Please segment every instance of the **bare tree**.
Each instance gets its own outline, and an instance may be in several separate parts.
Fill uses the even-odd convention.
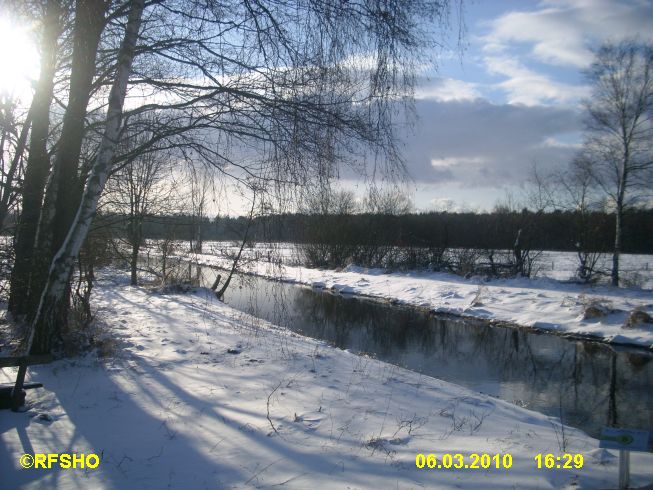
[[[202,229],[206,224],[208,216],[207,215],[211,195],[213,191],[210,172],[205,168],[198,168],[190,164],[188,171],[188,189],[189,193],[188,202],[188,207],[191,214],[190,247],[191,253],[202,253],[203,242]]]
[[[413,207],[410,197],[405,190],[397,186],[386,185],[381,187],[373,185],[369,189],[362,203],[362,210],[364,214],[360,217],[363,229],[359,229],[355,240],[356,246],[353,256],[354,263],[371,267],[392,267],[397,261],[400,250],[398,245],[404,245],[401,221],[396,217],[410,213]]]
[[[402,215],[410,213],[413,209],[413,204],[410,197],[405,190],[398,187],[392,187],[380,188],[376,186],[371,186],[365,198],[363,204],[363,208],[365,212],[373,214],[388,215]]]
[[[217,276],[211,288],[215,293],[217,298],[222,299],[229,285],[234,274],[237,272],[242,253],[249,238],[249,234],[253,220],[256,207],[257,191],[254,187],[253,191],[251,207],[244,232],[240,247],[232,259],[232,266],[228,275],[225,281],[218,291],[217,289],[219,286],[221,278],[221,274]]]
[[[507,192],[504,199],[496,204],[493,211],[495,221],[495,230],[505,226],[504,231],[515,237],[510,250],[510,254],[495,254],[504,256],[499,259],[499,263],[495,263],[494,253],[491,249],[488,255],[491,271],[496,272],[497,267],[513,275],[529,277],[534,273],[534,266],[541,252],[532,250],[538,241],[537,239],[538,231],[533,217],[543,214],[543,208],[536,208],[535,213],[531,213],[525,204],[524,199],[529,199],[528,195],[515,197],[512,193]]]
[[[574,213],[573,225],[575,230],[575,245],[578,261],[577,277],[584,282],[592,282],[603,272],[596,269],[603,255],[600,245],[600,221],[597,217],[605,218],[603,213],[599,213],[602,209],[596,186],[592,176],[588,171],[588,167],[581,161],[574,159],[568,171],[560,177],[558,186],[560,190],[559,202],[563,209]]]
[[[15,206],[19,198],[19,187],[22,177],[25,157],[27,156],[26,147],[27,138],[31,124],[31,114],[28,110],[26,115],[21,114],[17,100],[7,94],[0,94],[0,231],[4,230],[5,222],[10,210]]]
[[[438,29],[446,24],[449,2],[430,0],[381,1],[373,0],[333,3],[308,0],[254,0],[227,2],[212,0],[91,0],[75,2],[71,37],[61,41],[72,48],[64,98],[56,103],[65,106],[44,201],[44,179],[38,179],[30,227],[38,221],[39,238],[26,237],[21,250],[33,250],[38,243],[50,272],[26,278],[17,274],[11,288],[17,291],[26,284],[41,304],[35,309],[35,351],[46,351],[58,328],[65,324],[65,303],[74,260],[87,233],[109,173],[131,155],[116,153],[116,146],[129,119],[155,110],[159,116],[156,134],[130,153],[146,152],[154,146],[175,148],[178,159],[212,167],[216,172],[239,181],[258,179],[279,185],[300,185],[319,177],[335,175],[338,164],[355,161],[365,152],[375,153],[376,161],[395,169],[403,165],[394,136],[397,104],[410,101],[417,68],[424,65],[424,48],[433,47]],[[83,161],[81,148],[96,140],[93,158]],[[49,168],[49,157],[38,170]],[[129,103],[123,112],[125,96]]]
[[[27,160],[22,190],[22,209],[16,233],[16,257],[12,272],[9,310],[18,315],[27,313],[28,301],[28,294],[30,286],[30,269],[33,265],[38,224],[44,193],[44,189],[50,169],[50,160],[47,146],[49,133],[50,112],[53,96],[57,58],[59,47],[58,39],[63,27],[64,17],[61,0],[46,0],[37,14],[42,24],[40,44],[41,64],[40,74],[30,108],[32,122],[30,134],[29,153]]]
[[[169,214],[173,211],[173,186],[171,176],[172,163],[168,151],[153,151],[138,153],[117,168],[108,181],[102,200],[103,207],[113,213],[117,213],[125,225],[124,233],[120,233],[116,240],[126,242],[129,249],[128,260],[130,265],[131,285],[138,285],[138,266],[141,250],[144,244],[143,227],[145,219],[149,216]],[[122,150],[126,151],[141,144],[153,136],[144,130],[132,135],[123,136]],[[122,247],[115,247],[120,251]]]
[[[527,190],[528,201],[531,207],[538,211],[555,211],[567,213],[573,244],[578,259],[577,278],[584,282],[592,282],[605,272],[597,269],[605,251],[602,241],[603,226],[606,219],[600,192],[590,172],[590,168],[580,158],[576,158],[565,168],[558,168],[544,175],[534,166]]]
[[[346,190],[335,190],[327,182],[325,185],[306,189],[300,207],[300,212],[307,217],[303,226],[303,242],[300,246],[300,250],[308,264],[321,267],[325,266],[336,267],[343,266],[351,258],[354,247],[353,238],[352,215],[359,210],[353,192]]]
[[[653,152],[651,143],[653,134],[653,46],[631,41],[624,41],[618,44],[605,44],[596,53],[595,61],[587,72],[587,77],[593,87],[592,95],[585,103],[587,114],[587,131],[583,153],[577,162],[584,168],[609,199],[614,207],[615,221],[615,234],[612,265],[611,281],[614,286],[619,285],[619,258],[622,250],[623,220],[625,211],[643,197],[650,194],[653,181]]]

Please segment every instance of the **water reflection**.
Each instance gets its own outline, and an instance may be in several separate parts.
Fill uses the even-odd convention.
[[[314,291],[306,288],[248,276],[235,277],[225,296],[225,302],[236,308],[308,336],[326,340],[338,347],[372,355],[385,361],[431,376],[456,383],[557,417],[597,437],[603,425],[643,428],[653,428],[653,395],[651,391],[653,376],[653,356],[649,352],[617,348],[598,343],[568,340],[554,335],[540,334],[517,329],[491,326],[485,322],[438,317],[424,311]],[[202,285],[211,285],[217,273],[209,268],[201,268]]]

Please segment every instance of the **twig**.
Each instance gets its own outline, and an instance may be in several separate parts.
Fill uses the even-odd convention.
[[[274,425],[270,416],[270,401],[272,396],[282,384],[283,380],[277,384],[277,385],[269,394],[267,398],[267,414],[266,416],[268,421],[274,432],[278,435],[280,435],[278,431]]]

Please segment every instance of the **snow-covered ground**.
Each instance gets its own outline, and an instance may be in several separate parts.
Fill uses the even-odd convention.
[[[615,343],[628,343],[653,348],[653,324],[642,323],[632,326],[625,325],[628,315],[638,308],[653,316],[653,290],[638,287],[614,288],[606,285],[590,286],[561,281],[563,269],[572,274],[569,268],[573,262],[570,254],[552,253],[545,258],[553,264],[552,277],[500,279],[488,281],[480,277],[465,278],[445,273],[414,271],[389,273],[380,269],[369,269],[353,266],[338,271],[306,268],[298,265],[284,265],[293,263],[292,249],[286,245],[275,256],[275,250],[260,245],[248,254],[260,260],[244,260],[241,266],[242,270],[250,273],[352,294],[384,299],[404,304],[432,309],[437,312],[478,317],[563,333],[597,337]],[[201,264],[230,267],[232,261],[220,253],[226,249],[219,243],[205,248],[208,253],[191,255],[191,259]],[[624,256],[624,263],[632,267],[639,265],[643,275],[649,272],[645,265],[652,256]],[[585,319],[587,308],[593,306],[606,315]],[[281,265],[273,260],[280,256]],[[269,262],[267,250],[271,251]]]
[[[532,273],[535,278],[547,278],[562,281],[575,280],[579,262],[577,254],[573,252],[551,251],[534,251],[533,256],[533,266]],[[243,260],[279,260],[285,265],[300,265],[304,262],[301,246],[291,243],[272,243],[258,242],[252,244],[243,250]],[[620,269],[622,282],[630,286],[653,290],[653,255],[633,254],[622,254],[620,258]],[[203,249],[205,254],[216,255],[235,254],[240,247],[240,243],[229,241],[206,241]],[[598,258],[594,270],[603,272],[603,276],[599,276],[603,283],[608,283],[613,257],[609,254],[601,254]],[[178,250],[188,250],[188,242],[178,241],[176,245]],[[156,241],[150,241],[152,245]]]
[[[614,452],[598,449],[598,441],[568,426],[563,431],[556,420],[433,378],[340,350],[244,315],[216,301],[205,289],[191,294],[163,294],[127,285],[125,276],[105,273],[94,292],[99,332],[97,353],[30,368],[30,377],[44,383],[46,388],[30,391],[27,413],[0,412],[0,487],[5,488],[113,488],[117,489],[178,488],[516,488],[616,488],[617,462]],[[417,453],[463,454],[467,464],[471,453],[512,454],[511,469],[416,469],[415,458]],[[18,460],[23,453],[95,453],[102,457],[96,470],[22,469]],[[583,453],[585,464],[581,469],[537,469],[534,457],[540,453],[566,453]],[[631,460],[631,480],[634,487],[653,483],[653,455],[633,452]],[[362,279],[379,277],[393,284],[400,278],[349,271],[342,278],[353,277],[364,288]],[[0,373],[3,382],[11,381],[16,371],[4,368]],[[475,289],[463,282],[449,287]],[[414,283],[429,278],[405,276]]]
[[[532,277],[538,279],[546,278],[566,282],[577,282],[577,272],[579,264],[578,255],[574,252],[552,251],[533,251]],[[241,262],[253,261],[275,261],[287,266],[300,266],[306,262],[300,244],[281,242],[256,242],[247,245],[242,252]],[[620,259],[620,272],[622,285],[632,289],[640,289],[653,291],[653,255],[639,254],[621,254]],[[227,256],[235,256],[240,248],[241,243],[233,241],[205,241],[202,255]],[[613,257],[608,253],[598,255],[594,269],[597,273],[595,277],[598,283],[605,285],[609,283]],[[189,243],[185,241],[175,241],[174,251],[178,254],[196,256],[189,253]],[[157,255],[157,240],[148,240],[148,247],[153,255]],[[487,263],[482,250],[478,250],[477,261]],[[495,251],[499,254],[511,254],[511,251]]]

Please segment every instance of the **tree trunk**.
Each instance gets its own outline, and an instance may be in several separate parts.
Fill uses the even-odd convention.
[[[141,214],[137,215],[140,211],[133,201],[130,206],[129,227],[128,231],[129,235],[129,242],[131,246],[130,267],[131,276],[130,281],[131,286],[138,286],[138,261],[142,239],[142,219]]]
[[[8,309],[15,315],[21,315],[26,313],[32,262],[34,255],[34,248],[45,185],[50,168],[47,146],[49,127],[49,116],[50,106],[53,98],[54,78],[56,68],[57,42],[61,30],[62,10],[59,0],[50,0],[45,7],[44,26],[41,42],[41,68],[38,82],[30,111],[32,115],[32,126],[30,140],[30,150],[26,166],[22,195],[22,211],[17,230],[16,255],[10,283],[10,293]]]
[[[222,287],[219,291],[215,292],[218,286],[220,278],[219,274],[212,288],[214,291],[218,299],[222,299],[237,268],[243,250],[247,242],[249,231],[253,220],[253,216],[255,208],[256,196],[253,196],[252,205],[249,216],[246,229],[243,238],[239,251],[232,264],[232,267],[226,280]]]
[[[26,117],[17,142],[15,152],[6,175],[5,185],[0,200],[0,231],[4,230],[4,223],[9,209],[10,203],[13,195],[15,198],[14,182],[21,158],[22,158],[26,147],[27,139],[32,120],[34,106],[32,105]]]
[[[201,254],[202,252],[203,247],[202,226],[202,221],[200,217],[200,222],[199,222],[197,230],[196,243],[196,253],[197,253]]]
[[[137,274],[138,268],[138,261],[140,245],[140,241],[134,241],[132,244],[131,261],[130,259],[131,278],[130,283],[133,287],[138,285],[138,278]]]
[[[521,241],[521,237],[522,229],[520,228],[517,233],[517,235],[513,247],[513,255],[515,259],[515,273],[521,276],[525,275],[524,274],[524,257],[520,241]]]
[[[612,261],[611,282],[611,286],[619,287],[619,267],[620,255],[622,247],[623,223],[624,203],[626,186],[628,175],[628,169],[630,154],[628,144],[624,144],[624,148],[623,167],[619,181],[619,185],[615,205],[615,237]]]
[[[105,17],[106,3],[102,0],[78,0],[76,5],[69,93],[69,98],[63,120],[62,130],[41,216],[36,242],[39,260],[33,263],[28,294],[27,307],[29,311],[35,312],[42,291],[47,279],[48,269],[56,252],[61,246],[73,219],[81,197],[81,186],[78,174],[79,161],[84,133],[85,118],[95,70],[95,63],[100,37],[105,25]],[[62,311],[62,322],[66,319],[66,311]]]
[[[79,177],[79,162],[84,132],[85,118],[95,72],[95,63],[101,34],[105,27],[105,14],[108,3],[104,0],[77,0],[76,10],[75,29],[69,95],[69,99],[64,116],[62,131],[53,167],[58,188],[67,190],[56,194],[54,221],[52,225],[53,232],[52,255],[58,250],[63,242],[73,220],[81,197],[83,186]]]
[[[622,245],[623,212],[621,203],[617,203],[617,209],[615,213],[615,239],[612,260],[611,283],[614,286],[619,286],[619,264]]]
[[[609,403],[608,407],[607,422],[607,426],[614,427],[618,426],[618,416],[616,399],[617,383],[617,358],[616,353],[612,352],[611,355],[610,380],[608,398]]]
[[[66,291],[72,273],[75,260],[87,235],[97,208],[97,204],[107,179],[119,137],[123,106],[140,26],[144,4],[144,0],[132,0],[124,38],[120,50],[115,78],[110,92],[105,130],[97,156],[90,171],[77,213],[62,245],[53,260],[48,277],[31,330],[28,345],[28,352],[50,352],[54,338],[59,334],[61,325],[56,322],[67,302]]]

